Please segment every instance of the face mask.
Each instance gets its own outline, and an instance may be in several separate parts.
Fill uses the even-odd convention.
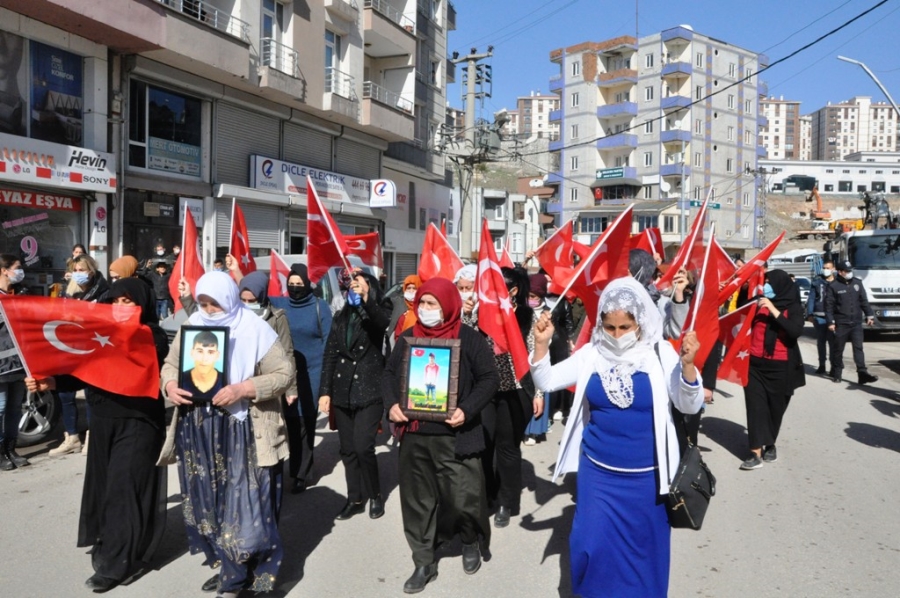
[[[226,312],[222,311],[223,312],[217,312],[211,313],[203,312],[203,319],[210,321],[216,321],[223,320],[227,316]]]
[[[541,304],[541,300],[539,299],[529,299],[528,302],[529,307],[534,308],[538,308]]]
[[[17,269],[12,271],[9,277],[11,284],[17,284],[21,282],[24,278],[24,271],[21,269]]]
[[[555,307],[559,300],[559,297],[550,296],[546,296],[548,297],[545,297],[544,302],[548,308],[552,310]]]
[[[852,271],[848,271],[844,273],[841,276],[847,280],[851,280],[853,277],[853,275]]]
[[[828,278],[832,276],[834,272],[830,269],[823,269],[822,274],[823,277]]]
[[[418,311],[418,319],[422,324],[422,325],[430,328],[440,324],[443,320],[441,310],[424,310],[420,308]]]
[[[173,249],[173,254],[175,255],[179,255],[180,253],[180,249]]]
[[[415,299],[416,293],[416,291],[408,291],[404,292],[404,299],[407,301],[411,302]]]
[[[763,293],[764,297],[771,299],[775,298],[776,294],[772,288],[769,283],[765,283],[764,287],[763,288]]]
[[[470,291],[466,291],[468,292],[460,292],[460,295],[463,302],[467,301],[473,297],[474,293]]]
[[[80,272],[72,272],[72,278],[77,284],[82,286],[88,283],[90,276],[88,273]]]
[[[262,310],[262,306],[257,302],[252,302],[248,303],[244,303],[245,307],[255,312],[258,312]]]
[[[295,301],[299,301],[304,299],[311,293],[311,289],[308,287],[289,286],[288,289],[289,298]]]
[[[137,313],[136,306],[118,304],[114,304],[112,307],[112,314],[115,321],[121,323],[128,321],[133,314]]]
[[[615,338],[604,329],[602,339],[603,345],[616,355],[622,355],[636,344],[638,341],[637,331],[632,331],[622,335],[619,338]]]
[[[163,250],[157,250],[157,252],[156,252],[158,256],[163,256],[165,255],[165,251]]]

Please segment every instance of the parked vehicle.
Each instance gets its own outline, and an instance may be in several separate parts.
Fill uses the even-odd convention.
[[[57,397],[51,393],[36,393],[28,392],[23,403],[22,414],[19,424],[18,445],[23,446],[29,446],[43,442],[51,438],[54,434],[61,421],[61,406]]]
[[[796,276],[795,281],[799,289],[801,298],[802,305],[805,307],[811,288],[811,282],[809,278],[802,276]]]

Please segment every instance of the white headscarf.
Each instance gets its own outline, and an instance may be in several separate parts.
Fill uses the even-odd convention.
[[[474,282],[476,280],[477,272],[477,264],[469,264],[464,266],[458,270],[454,278],[453,282],[457,283],[460,279]]]
[[[256,365],[278,340],[275,331],[251,310],[243,306],[239,298],[238,286],[228,274],[214,271],[204,274],[198,281],[196,287],[196,295],[198,299],[202,294],[211,298],[223,309],[225,315],[219,319],[211,318],[200,308],[188,320],[188,324],[196,326],[225,326],[229,327],[228,383],[233,384],[242,382],[254,376]],[[246,399],[226,407],[231,414],[241,420],[246,418],[248,406]]]
[[[621,408],[628,408],[634,399],[632,376],[635,372],[641,371],[650,374],[661,368],[655,345],[663,339],[663,321],[658,309],[646,289],[630,275],[610,282],[601,294],[597,314],[598,321],[592,333],[591,342],[599,354],[594,364],[609,398],[612,403]],[[616,311],[623,311],[633,316],[639,327],[637,343],[621,355],[614,354],[603,342],[602,314]]]

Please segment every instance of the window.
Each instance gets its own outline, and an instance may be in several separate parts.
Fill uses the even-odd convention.
[[[703,88],[700,84],[695,87],[695,99],[699,100],[702,99],[703,95]]]
[[[695,58],[695,66],[699,68],[703,68],[704,58],[704,54],[701,52],[697,52]]]
[[[726,161],[726,172],[731,173],[733,172],[734,168],[734,162],[733,158],[727,158]]]
[[[675,229],[675,216],[663,216],[663,233],[672,233],[676,232]]]
[[[644,134],[648,134],[653,132],[653,122],[651,119],[650,121],[646,121],[644,124]]]
[[[652,86],[648,86],[646,87],[645,88],[645,101],[652,101],[654,97],[654,89]]]
[[[727,98],[727,106],[730,110],[735,108],[735,97],[733,94],[729,94]]]
[[[693,196],[694,200],[700,200],[701,198],[701,188],[696,186],[693,190]]]
[[[275,0],[263,0],[262,5],[262,19],[261,38],[272,40],[277,43],[281,43],[282,39],[282,33],[285,29],[284,16],[284,4]],[[282,63],[283,59],[281,50],[275,44],[263,57],[268,66],[275,68],[279,70],[284,70],[288,65]]]
[[[344,88],[349,87],[341,76],[334,71],[339,72],[341,63],[341,36],[329,30],[325,30],[325,91],[329,93],[336,93],[345,97],[349,97],[351,90]]]
[[[432,86],[439,87],[441,86],[441,77],[440,70],[442,62],[441,60],[430,60],[430,82]]]
[[[643,155],[643,165],[646,167],[652,166],[653,162],[653,156],[652,152],[645,152]]]
[[[697,134],[702,134],[703,132],[703,123],[702,119],[697,119],[695,120],[694,129],[694,133]]]
[[[743,238],[748,239],[749,237],[749,226],[748,224],[744,224],[743,226],[742,224],[741,230]]]
[[[752,132],[748,130],[744,132],[744,144],[751,144],[753,140],[752,137]]]
[[[751,68],[747,68],[745,78],[746,76],[748,83],[753,74],[753,69]]]
[[[572,202],[577,202],[578,200],[578,189],[576,188],[571,188],[569,191],[569,201]]]
[[[571,94],[571,107],[578,107],[580,103],[580,100],[579,93],[577,92]]]
[[[427,219],[427,208],[419,208],[419,230],[424,231],[427,229],[428,220]]]
[[[727,131],[727,140],[732,141],[734,140],[735,134],[734,136],[735,130],[733,126],[728,126]]]
[[[736,66],[735,63],[729,63],[728,74],[729,77],[735,77],[736,70]]]
[[[638,232],[642,232],[644,230],[648,228],[654,228],[658,227],[658,216],[642,216],[637,216]]]
[[[571,157],[570,158],[570,170],[575,171],[579,170],[579,160],[578,156],[573,156]]]
[[[834,188],[834,185],[832,184],[825,184],[824,187],[824,191],[827,192],[833,192]]]
[[[726,198],[726,204],[729,205],[733,205],[734,201],[734,199],[732,195],[728,195]]]
[[[570,126],[570,138],[574,140],[574,139],[578,139],[579,135],[579,128],[577,124],[574,124]]]
[[[752,100],[747,99],[749,100],[745,100],[744,107],[744,109],[745,113],[750,114],[752,111]]]
[[[652,188],[649,186],[644,186],[643,189],[643,198],[646,199],[652,199]]]
[[[581,66],[580,61],[574,61],[571,65],[571,74],[573,77],[578,76],[581,74]]]
[[[130,91],[129,140],[129,166],[169,172],[201,178],[203,166],[202,117],[202,101],[198,99],[132,79]]]
[[[839,181],[838,188],[838,192],[852,192],[852,181]]]
[[[745,207],[749,207],[750,205],[750,196],[749,192],[744,192],[742,196],[742,206]]]
[[[654,54],[650,53],[645,56],[645,67],[648,68],[652,68],[654,65]]]
[[[701,167],[702,163],[702,155],[699,151],[694,154],[693,166],[698,168]]]
[[[416,212],[416,188],[414,182],[410,182],[409,184],[408,203],[409,208],[408,215],[408,228],[414,230],[417,228]]]

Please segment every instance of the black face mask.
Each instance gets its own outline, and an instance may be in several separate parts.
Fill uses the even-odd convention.
[[[312,291],[311,287],[305,286],[301,287],[297,286],[289,286],[288,291],[290,299],[296,301],[300,301],[308,297]]]

